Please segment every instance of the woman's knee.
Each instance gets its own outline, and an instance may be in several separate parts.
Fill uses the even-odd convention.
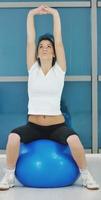
[[[20,136],[16,133],[10,133],[8,137],[8,142],[15,144],[13,143],[19,143],[20,141]]]
[[[75,145],[75,146],[81,144],[81,142],[78,136],[76,135],[72,135],[68,137],[66,141],[67,141],[68,144]]]

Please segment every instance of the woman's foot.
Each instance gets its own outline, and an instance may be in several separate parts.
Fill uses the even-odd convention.
[[[0,190],[8,190],[10,188],[14,187],[15,183],[15,177],[14,172],[8,173],[7,171],[4,176],[0,182]]]
[[[92,190],[96,190],[99,189],[99,185],[97,184],[88,170],[87,169],[85,170],[80,170],[81,174],[82,181],[82,185],[88,189]]]

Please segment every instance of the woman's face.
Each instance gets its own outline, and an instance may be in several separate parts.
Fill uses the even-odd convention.
[[[42,59],[45,60],[52,60],[53,58],[54,57],[55,57],[54,51],[52,43],[48,40],[43,40],[39,43],[38,50],[38,56],[36,57],[40,58],[41,61]]]

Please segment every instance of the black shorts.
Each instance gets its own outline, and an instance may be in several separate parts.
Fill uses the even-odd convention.
[[[21,126],[17,128],[12,130],[11,133],[15,133],[19,135],[21,139],[21,142],[24,143],[28,143],[38,139],[47,139],[54,140],[60,143],[67,144],[66,139],[70,136],[75,134],[76,135],[78,134],[72,129],[67,127],[66,123],[65,122],[58,124],[46,126],[42,126],[34,123],[28,122],[27,123],[27,124],[23,126]]]

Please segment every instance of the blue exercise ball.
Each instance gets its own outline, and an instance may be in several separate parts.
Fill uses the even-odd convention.
[[[15,174],[18,180],[25,186],[29,187],[46,188],[59,187],[72,185],[77,179],[79,176],[79,169],[75,161],[74,161],[72,156],[68,145],[64,145],[54,141],[45,139],[40,139],[42,140],[36,140],[30,143],[26,144],[21,143],[21,145],[19,157],[16,166],[16,170]]]

